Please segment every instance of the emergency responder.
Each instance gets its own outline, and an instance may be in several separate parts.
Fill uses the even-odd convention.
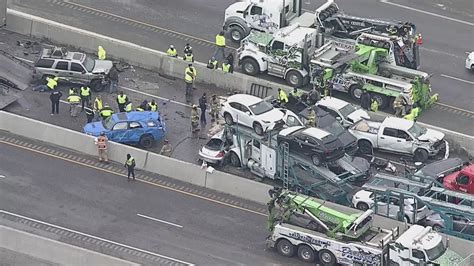
[[[131,112],[133,109],[132,101],[131,103],[130,101],[126,103],[125,108],[125,112]]]
[[[225,62],[226,60],[229,65],[229,73],[233,73],[234,60],[234,56],[233,53],[229,53],[228,57],[227,55]]]
[[[196,70],[193,66],[192,64],[188,64],[188,66],[185,70],[185,75],[186,91],[186,95],[191,95],[191,92],[193,88],[195,79],[196,77]]]
[[[298,90],[299,89],[295,87],[289,94],[290,97],[295,99],[296,101],[300,101],[301,99],[301,97],[303,93]]]
[[[216,121],[218,124],[218,117],[220,109],[220,102],[216,95],[214,94],[211,99],[211,122],[212,122]]]
[[[186,53],[183,56],[183,60],[187,61],[188,62],[194,62],[194,55],[190,52]]]
[[[105,133],[106,132],[101,132],[100,136],[97,139],[96,146],[97,144],[98,150],[98,159],[101,163],[103,161],[107,163],[108,163],[108,139]]]
[[[98,46],[98,59],[101,60],[105,60],[106,58],[106,53],[105,49],[101,46]]]
[[[129,103],[129,100],[127,96],[125,95],[123,91],[120,91],[118,95],[117,96],[116,101],[118,105],[119,112],[124,112],[125,110],[125,106],[128,101]]]
[[[416,120],[419,114],[420,110],[420,109],[418,106],[417,108],[413,108],[410,113],[404,116],[403,118],[408,120],[416,122]]]
[[[225,56],[226,39],[224,35],[224,31],[222,31],[218,34],[217,34],[215,38],[216,50],[213,56],[215,58],[219,61],[224,60]]]
[[[131,178],[129,177],[132,176],[134,181],[135,179],[135,175],[134,170],[136,163],[134,158],[129,154],[128,153],[126,157],[127,159],[125,162],[124,167],[128,168],[127,169],[127,181],[130,181]]]
[[[193,105],[192,107],[191,114],[191,118],[192,134],[193,138],[196,138],[197,136],[197,132],[200,130],[198,129],[199,123],[199,118],[198,109],[196,105]]]
[[[95,98],[93,106],[94,111],[95,115],[95,119],[98,120],[99,120],[99,118],[100,112],[103,107],[103,102],[101,96],[102,95],[97,95]]]
[[[93,108],[92,103],[90,103],[86,106],[85,106],[84,110],[86,115],[87,121],[87,123],[91,123],[93,120],[95,116],[95,113]]]
[[[207,123],[206,116],[207,102],[207,98],[206,93],[202,93],[204,94],[199,98],[199,107],[201,111],[200,119],[201,127],[204,127]]]
[[[52,108],[51,115],[58,114],[59,114],[59,107],[60,99],[62,96],[62,95],[61,91],[57,90],[52,90],[50,95],[51,105],[52,103]]]
[[[393,103],[393,107],[395,111],[395,116],[398,117],[403,117],[405,114],[406,102],[403,96],[400,93],[395,99]]]
[[[278,88],[278,100],[281,106],[285,105],[287,102],[288,104],[288,98],[286,92],[280,88]]]
[[[370,110],[371,100],[370,94],[364,88],[363,92],[360,97],[361,105],[362,108],[366,110]]]
[[[81,111],[84,111],[84,106],[88,106],[90,104],[91,100],[91,89],[87,86],[83,86],[80,88],[81,106]]]
[[[313,105],[321,99],[321,96],[317,88],[317,86],[313,86],[312,90],[309,93],[307,97],[307,104],[309,105]]]
[[[224,62],[222,64],[222,71],[225,73],[231,73],[231,66],[228,61],[229,60],[224,60]]]
[[[103,107],[100,111],[100,115],[104,120],[111,116],[114,112],[112,108],[106,104],[105,103]]]
[[[378,101],[374,100],[376,99],[371,99],[371,103],[370,107],[371,111],[376,112],[377,112],[379,108],[379,105]]]
[[[107,73],[107,77],[110,82],[109,93],[111,94],[118,90],[117,89],[119,80],[118,68],[117,70],[116,64],[113,64],[112,68],[110,69],[108,75]]]
[[[218,69],[218,61],[214,58],[216,57],[213,57],[208,61],[207,68],[212,69]]]
[[[58,84],[59,77],[47,77],[46,80],[46,84],[43,84],[33,87],[33,91],[37,91],[42,92],[55,90],[55,89]]]
[[[169,139],[165,139],[164,144],[161,149],[160,152],[160,154],[165,156],[170,157],[172,153],[172,147],[168,140]]]
[[[68,96],[67,100],[70,105],[70,111],[71,117],[77,117],[78,109],[79,105],[81,102],[81,97],[75,92],[75,93],[69,96]]]
[[[71,87],[68,91],[68,96],[72,95],[76,93],[76,89],[73,87]]]
[[[178,56],[177,51],[174,46],[175,45],[170,45],[168,50],[167,51],[167,55],[171,57],[176,57]]]
[[[136,111],[149,111],[149,105],[147,100],[144,100],[136,109]]]
[[[158,111],[158,106],[154,99],[152,99],[151,102],[148,103],[149,107],[150,112],[151,111],[155,111],[154,112]]]
[[[315,109],[316,107],[312,106],[314,107],[310,107],[309,110],[307,120],[306,126],[311,127],[316,127],[316,120],[317,118]]]
[[[191,53],[192,55],[193,51],[192,46],[188,43],[186,44],[185,45],[183,51],[184,55],[185,54]]]

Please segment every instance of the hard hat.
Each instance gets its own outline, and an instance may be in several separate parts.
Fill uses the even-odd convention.
[[[215,57],[212,57],[211,59],[212,61],[216,60]]]
[[[167,143],[169,142],[168,139],[165,139],[164,142]]]
[[[174,45],[170,45],[170,48],[174,48]]]
[[[198,108],[197,107],[197,105],[193,104],[192,107],[194,109]]]

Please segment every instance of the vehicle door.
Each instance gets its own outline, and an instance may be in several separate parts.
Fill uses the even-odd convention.
[[[255,161],[260,163],[261,161],[261,143],[257,139],[253,139],[251,145],[251,158],[255,160]]]
[[[232,102],[228,104],[231,106],[233,119],[234,119],[234,122],[238,122],[236,123],[244,125],[251,127],[252,125],[253,124],[249,123],[249,114],[241,110],[245,110],[247,108],[244,108],[242,104],[236,102]]]
[[[284,118],[284,119],[286,126],[290,127],[295,126],[304,126],[302,122],[297,116],[290,114],[287,112]]]
[[[460,191],[467,193],[469,193],[469,188],[473,186],[473,178],[461,172],[458,175],[456,178],[456,182]]]
[[[404,149],[400,147],[406,147],[406,140],[399,137],[399,130],[394,128],[386,127],[385,126],[382,133],[379,137],[378,142],[379,149],[382,149],[391,151],[407,153]]]
[[[130,123],[129,121],[128,131],[127,129],[125,133],[123,138],[127,140],[127,142],[131,142],[135,143],[139,142],[140,138],[145,132],[144,128],[143,127],[139,122],[135,121],[131,121]]]
[[[83,77],[86,75],[86,71],[84,67],[80,64],[75,62],[71,62],[70,70],[69,75],[71,79],[72,82],[80,82],[86,79]]]
[[[56,60],[56,64],[54,65],[53,74],[57,76],[65,78],[70,79],[70,74],[71,72],[69,70],[69,63],[68,61]]]
[[[242,120],[242,124],[244,124],[252,128],[254,119],[255,119],[253,114],[248,107],[242,104],[239,104],[240,116]]]
[[[398,152],[412,154],[414,150],[413,147],[413,139],[410,134],[409,135],[406,131],[400,130],[398,130],[398,135],[397,144],[399,144],[395,146],[398,150]]]
[[[297,134],[295,135],[291,135],[289,138],[289,147],[290,153],[303,154],[304,154],[303,151],[305,150],[307,137],[303,134]]]
[[[256,3],[249,6],[245,14],[245,20],[249,26],[250,25],[252,26],[251,27],[256,29],[265,31],[267,23],[270,21],[268,21],[269,17],[263,14],[263,7],[261,6],[257,3]]]
[[[124,121],[120,122],[117,122],[112,128],[108,135],[110,140],[113,141],[121,143],[127,142],[126,140],[126,136],[128,128],[128,122]]]

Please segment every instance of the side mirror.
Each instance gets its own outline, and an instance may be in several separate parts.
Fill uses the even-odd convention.
[[[251,115],[250,111],[246,111],[245,113],[250,116],[251,116]]]
[[[80,73],[85,74],[86,74],[86,71],[84,70]]]
[[[337,118],[336,116],[336,120],[340,122],[341,124],[342,122],[342,118],[338,116]]]

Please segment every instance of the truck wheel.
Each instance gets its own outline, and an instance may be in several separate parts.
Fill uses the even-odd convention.
[[[150,135],[145,135],[141,137],[139,141],[139,145],[144,148],[147,149],[152,147],[154,143],[154,141],[153,137],[149,136]]]
[[[384,96],[386,95],[377,94],[373,94],[371,97],[376,101],[378,102],[380,111],[381,110],[384,109],[388,107],[389,103],[388,97]]]
[[[360,100],[360,98],[363,92],[362,87],[358,84],[354,84],[349,87],[349,92],[351,96],[354,100]]]
[[[298,257],[299,258],[303,261],[307,263],[312,263],[315,259],[315,253],[313,250],[313,249],[306,245],[301,245],[298,249],[297,253]]]
[[[373,149],[372,145],[369,141],[365,140],[360,140],[358,143],[359,151],[363,154],[373,154]]]
[[[335,265],[336,263],[336,259],[332,252],[328,250],[324,249],[323,249],[319,251],[319,259],[323,265]]]
[[[295,247],[292,244],[292,243],[285,239],[280,239],[282,240],[279,240],[276,246],[277,250],[277,252],[284,256],[288,257],[292,257],[293,256],[295,251]]]
[[[311,159],[314,165],[319,166],[321,163],[321,158],[320,156],[315,154],[316,155],[312,155]]]
[[[95,79],[90,82],[90,87],[92,90],[92,91],[96,92],[100,92],[104,90],[106,86],[102,85],[102,81],[99,79]]]
[[[414,154],[414,157],[415,161],[425,163],[428,159],[428,152],[426,150],[422,149],[417,149]]]
[[[230,125],[234,124],[232,116],[228,113],[225,113],[224,115],[224,119],[226,124]]]
[[[258,123],[254,123],[253,128],[256,134],[261,136],[261,134],[262,136],[264,132],[262,126]]]
[[[369,207],[366,203],[360,202],[362,203],[358,203],[356,207],[356,208],[360,210],[365,211],[369,209]]]
[[[292,87],[301,87],[303,84],[303,77],[300,72],[299,72],[295,70],[292,70],[287,73],[286,78],[285,78],[287,83]]]
[[[241,66],[243,73],[254,76],[258,74],[260,71],[259,65],[257,61],[255,59],[251,58],[244,58],[241,63]]]
[[[232,166],[237,167],[241,167],[241,163],[239,158],[237,154],[234,152],[230,152],[230,162]]]
[[[239,43],[240,43],[245,36],[245,33],[243,29],[238,26],[234,26],[230,28],[229,33],[230,36],[232,41]]]

